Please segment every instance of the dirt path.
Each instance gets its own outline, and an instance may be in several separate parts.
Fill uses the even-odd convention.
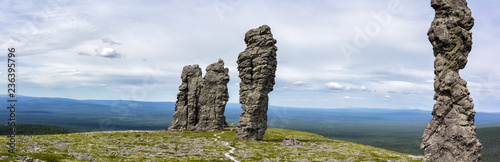
[[[230,154],[234,154],[235,148],[230,146],[229,147],[229,143],[225,141],[220,141],[224,143],[224,146],[231,148],[231,150],[227,152],[224,153],[225,156],[234,162],[241,162],[237,160],[236,159],[236,158]],[[213,139],[216,141],[222,137],[218,136],[226,132],[224,132],[224,130],[223,132],[216,134],[213,135],[217,138]]]

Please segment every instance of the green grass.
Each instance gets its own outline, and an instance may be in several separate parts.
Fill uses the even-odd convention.
[[[267,159],[273,161],[291,161],[295,160],[324,161],[328,159],[359,161],[378,161],[412,159],[411,155],[354,143],[334,140],[316,134],[305,132],[285,129],[269,128],[262,141],[244,140],[235,139],[236,135],[233,127],[220,131],[199,132],[187,131],[163,131],[129,132],[118,131],[112,132],[73,133],[52,135],[18,136],[18,150],[28,150],[30,146],[39,147],[43,146],[51,148],[42,148],[42,151],[34,153],[17,152],[15,156],[27,156],[46,161],[87,161],[70,156],[70,154],[91,154],[94,160],[123,161],[142,161],[146,160],[169,161],[229,161],[223,154],[231,149],[221,141],[227,142],[231,146],[237,148],[232,156],[241,161],[261,161]],[[286,137],[291,137],[303,142],[303,146],[282,146],[281,141]],[[6,145],[2,145],[0,155],[14,156],[6,152]],[[56,144],[66,143],[68,148],[56,148]],[[0,138],[0,145],[7,142],[7,138]],[[221,134],[216,142],[214,134]],[[126,152],[127,156],[119,155]]]

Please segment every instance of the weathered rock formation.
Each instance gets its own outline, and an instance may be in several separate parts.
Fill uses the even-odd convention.
[[[201,88],[202,80],[202,72],[198,65],[189,65],[184,67],[181,75],[182,83],[179,87],[180,92],[178,93],[177,98],[175,109],[174,118],[168,129],[171,130],[175,130],[194,129],[198,121],[198,113],[200,106],[198,102]]]
[[[476,137],[474,121],[475,112],[473,109],[472,99],[466,86],[467,82],[459,76],[459,70],[464,68],[467,62],[467,58],[472,46],[472,34],[470,31],[474,24],[474,20],[471,16],[471,12],[467,5],[466,0],[431,0],[431,5],[435,10],[435,17],[428,32],[429,40],[433,47],[435,59],[434,64],[435,69],[434,88],[435,92],[434,99],[436,102],[432,111],[433,118],[426,127],[423,134],[421,147],[424,151],[425,155],[424,161],[435,161],[439,162],[444,161],[480,161],[482,146]]]
[[[181,75],[182,83],[179,88],[180,92],[178,93],[173,122],[169,126],[168,130],[185,130],[185,129],[198,131],[219,130],[223,130],[223,127],[227,125],[224,114],[225,110],[225,106],[229,98],[227,84],[229,81],[228,68],[224,68],[224,63],[220,58],[219,61],[210,65],[206,69],[207,72],[202,80],[202,71],[198,65],[189,65],[184,67]]]
[[[244,40],[247,45],[246,49],[239,54],[237,62],[238,66],[239,76],[241,80],[240,84],[240,97],[239,101],[242,105],[242,112],[236,130],[237,134],[237,138],[241,139],[262,140],[267,128],[268,93],[272,92],[275,81],[275,73],[277,65],[276,53],[277,49],[275,45],[277,41],[272,37],[270,26],[264,25],[258,28],[249,30],[245,35],[245,39]]]
[[[220,58],[219,61],[208,66],[207,66],[206,70],[207,72],[204,77],[199,99],[200,109],[198,116],[199,116],[199,122],[196,126],[196,131],[221,130],[223,130],[223,126],[227,126],[226,119],[224,115],[225,107],[229,97],[227,85],[229,81],[228,68],[224,68],[224,63]]]

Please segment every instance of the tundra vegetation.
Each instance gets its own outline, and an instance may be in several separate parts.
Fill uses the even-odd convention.
[[[234,153],[229,154],[240,161],[260,161],[267,160],[276,161],[283,160],[292,161],[301,160],[314,161],[337,160],[360,161],[384,161],[388,160],[413,161],[421,161],[422,156],[416,156],[349,142],[330,139],[316,134],[305,132],[285,129],[269,128],[262,141],[236,139],[235,127],[227,127],[222,131],[197,132],[188,130],[178,131],[168,131],[164,130],[154,131],[109,131],[47,135],[18,135],[18,152],[12,154],[7,152],[5,144],[7,142],[5,138],[0,139],[1,148],[0,153],[0,159],[16,159],[21,160],[38,159],[46,161],[85,161],[92,160],[124,161],[128,160],[147,161],[230,161],[224,154],[230,150],[230,146],[235,148]],[[285,137],[291,137],[301,142],[303,146],[285,146],[281,144]]]

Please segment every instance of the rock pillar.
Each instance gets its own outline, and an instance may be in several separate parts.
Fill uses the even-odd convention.
[[[239,101],[242,105],[242,110],[236,131],[238,139],[262,140],[267,128],[268,94],[272,91],[275,83],[275,73],[277,65],[276,53],[277,49],[275,45],[277,41],[274,39],[269,26],[263,25],[258,28],[249,30],[245,35],[245,39],[244,40],[247,45],[246,49],[239,54],[237,62],[238,66],[239,76],[241,80],[239,93],[240,97]]]
[[[171,130],[175,130],[194,129],[198,121],[198,114],[200,107],[198,100],[199,98],[202,81],[202,74],[201,70],[198,65],[188,65],[183,68],[181,76],[182,82],[179,88],[180,92],[178,93],[177,98],[175,109],[174,118],[168,129]]]
[[[203,85],[201,89],[199,101],[200,105],[199,118],[199,122],[196,127],[195,131],[221,130],[223,130],[223,127],[227,125],[226,119],[224,115],[225,109],[226,104],[229,98],[227,84],[229,81],[228,68],[224,68],[224,64],[223,60],[219,59],[219,61],[215,63],[209,65],[206,69],[206,73],[203,79]]]
[[[466,86],[467,82],[460,77],[459,70],[466,66],[468,54],[471,50],[472,42],[472,34],[470,31],[474,24],[474,20],[471,15],[471,11],[467,6],[466,0],[431,0],[431,5],[435,10],[435,17],[428,32],[429,41],[432,44],[435,58],[434,65],[435,69],[434,88],[435,93],[434,98],[436,101],[432,113],[433,117],[426,127],[423,134],[421,147],[424,151],[425,155],[424,161],[446,162],[451,161],[480,161],[481,157],[480,153],[482,146],[476,137],[474,121],[475,112],[473,109],[472,99]]]

